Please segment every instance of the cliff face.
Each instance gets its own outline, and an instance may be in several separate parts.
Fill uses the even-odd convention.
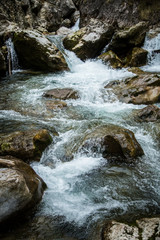
[[[147,0],[140,0],[142,1],[136,0],[98,0],[100,1],[94,0],[81,0],[79,3],[79,7],[81,15],[81,26],[84,26],[91,17],[100,19],[106,22],[111,23],[116,22],[119,28],[120,27],[121,28],[131,26],[141,21],[148,21],[151,27],[157,24],[160,20],[160,1],[154,0],[153,1]]]
[[[56,31],[66,19],[72,15],[76,9],[76,8],[72,0],[57,0],[59,1],[51,0],[17,0],[1,0],[0,5],[0,21],[9,21],[17,23],[21,28],[41,28],[42,31],[44,29],[43,28],[48,31]]]

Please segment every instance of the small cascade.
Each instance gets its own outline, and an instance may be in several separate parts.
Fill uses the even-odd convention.
[[[144,70],[151,72],[160,72],[160,32],[156,37],[152,38],[147,35],[145,40],[143,48],[148,51],[148,65],[142,68]]]
[[[75,25],[71,28],[74,32],[75,32],[79,30],[80,18],[76,21]]]
[[[7,50],[8,50],[8,54],[7,58],[8,60],[8,70],[10,76],[15,71],[19,69],[20,69],[18,61],[18,58],[15,50],[14,45],[11,38],[9,38],[6,42]]]

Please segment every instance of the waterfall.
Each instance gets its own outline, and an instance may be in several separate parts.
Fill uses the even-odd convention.
[[[8,52],[7,58],[8,60],[8,69],[9,75],[10,75],[20,68],[19,66],[18,59],[14,46],[14,45],[11,38],[9,38],[6,42],[6,44]]]
[[[160,72],[160,32],[156,37],[152,38],[148,35],[150,34],[148,33],[145,40],[143,48],[148,51],[148,65],[142,68],[143,70],[151,72]]]
[[[75,25],[71,28],[74,32],[75,32],[79,30],[80,18],[76,21]]]

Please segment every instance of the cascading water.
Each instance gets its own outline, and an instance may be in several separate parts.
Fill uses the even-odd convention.
[[[143,70],[151,72],[160,72],[160,41],[160,33],[155,37],[150,36],[151,34],[150,32],[146,37],[143,48],[148,51],[148,65],[142,68]]]
[[[11,38],[9,38],[6,42],[6,44],[8,52],[8,57],[7,55],[8,60],[9,70],[9,74],[11,74],[20,69],[18,61],[18,58],[15,50],[14,45]]]
[[[72,237],[78,239],[85,239],[89,240],[93,239],[90,234],[96,229],[96,225],[107,219],[117,219],[121,217],[129,219],[133,216],[138,218],[144,215],[155,214],[160,213],[160,191],[159,187],[160,177],[159,143],[155,135],[156,125],[148,123],[143,124],[130,119],[133,110],[143,108],[144,106],[120,103],[114,95],[104,91],[104,86],[111,81],[119,79],[120,80],[132,76],[133,74],[124,69],[120,70],[114,70],[105,65],[99,60],[88,60],[84,62],[77,58],[75,54],[65,50],[62,45],[58,43],[69,60],[71,71],[56,74],[24,75],[19,76],[18,73],[11,77],[15,81],[1,82],[0,85],[3,95],[0,99],[0,106],[2,110],[0,111],[1,131],[6,127],[8,129],[23,130],[37,125],[48,129],[52,132],[54,126],[60,135],[54,138],[54,143],[47,148],[43,154],[40,163],[32,163],[32,166],[35,170],[46,182],[48,187],[37,212],[36,217],[44,216],[49,218],[49,223],[44,221],[40,222],[40,229],[46,224],[46,228],[43,234],[51,233],[52,238],[47,238],[45,234],[43,239],[61,239],[66,236]],[[134,132],[137,139],[143,148],[145,155],[133,165],[117,164],[111,164],[99,154],[92,153],[88,154],[78,151],[78,147],[86,134],[97,126],[99,126],[110,123],[127,128]],[[45,91],[54,88],[63,88],[66,87],[73,88],[79,92],[80,98],[76,100],[66,100],[68,107],[61,110],[47,110],[46,107],[47,100],[42,97]],[[33,230],[25,229],[25,234],[30,234],[31,231],[39,231],[33,222]],[[7,92],[7,98],[4,104],[4,97]]]

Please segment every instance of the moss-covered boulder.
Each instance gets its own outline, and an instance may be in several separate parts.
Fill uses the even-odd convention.
[[[22,67],[36,70],[43,71],[55,72],[60,71],[67,70],[68,68],[67,64],[62,54],[57,48],[54,44],[53,44],[43,35],[36,31],[26,30],[20,30],[14,34],[13,40],[20,64],[22,65]]]
[[[126,58],[126,68],[127,66],[134,67],[140,67],[146,65],[147,61],[147,59],[148,51],[145,50],[141,48],[137,47],[133,48],[131,52],[129,52]]]
[[[29,165],[18,159],[12,157],[9,156],[5,157],[0,157],[0,214],[0,224],[7,220],[13,219],[14,220],[18,218],[18,214],[24,214],[24,212],[30,208],[35,206],[41,199],[46,186],[44,182],[35,172]]]
[[[112,50],[114,52],[119,56],[120,55],[124,56],[129,50],[135,47],[137,47],[142,46],[142,45],[144,41],[147,29],[147,25],[146,22],[139,22],[139,23],[125,30],[116,31],[108,47],[108,50]]]
[[[103,157],[108,159],[109,160],[129,162],[140,156],[144,154],[142,149],[140,145],[137,141],[134,135],[134,133],[127,129],[114,125],[107,125],[103,126],[97,127],[94,131],[87,135],[83,143],[82,147],[83,151],[100,153],[104,156]]]
[[[42,129],[40,130],[33,130],[22,132],[15,132],[8,134],[0,134],[0,155],[10,155],[24,160],[25,161],[29,161],[34,160],[39,161],[43,151],[44,151],[46,147],[52,143],[52,138],[48,130]]]
[[[110,91],[115,93],[120,101],[127,103],[140,104],[151,104],[160,102],[160,76],[156,74],[153,74],[143,72],[133,77],[129,78],[128,78],[122,81],[117,81],[111,82],[104,87],[111,90]]]
[[[87,59],[88,58],[93,58],[97,56],[98,56],[107,43],[109,42],[113,34],[114,30],[114,28],[110,25],[103,23],[103,22],[96,19],[91,19],[87,26],[82,28],[74,33],[70,34],[69,35],[65,37],[63,42],[66,49],[70,50],[75,52],[77,56],[83,60]]]
[[[110,51],[107,52],[100,55],[101,56],[97,57],[103,61],[103,63],[108,64],[113,68],[122,68],[123,66],[123,64],[121,60],[114,52],[110,50]]]

